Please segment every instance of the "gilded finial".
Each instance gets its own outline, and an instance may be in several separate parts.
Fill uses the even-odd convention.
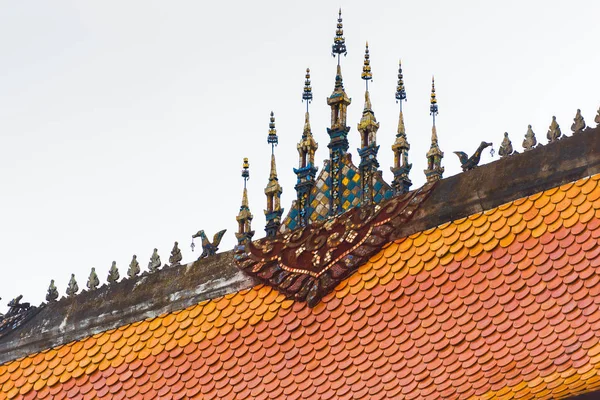
[[[577,109],[576,115],[574,119],[574,123],[572,124],[571,129],[572,130],[574,134],[581,133],[586,128],[586,124],[582,115],[581,114],[581,110]]]
[[[525,151],[528,151],[533,149],[537,144],[537,140],[535,136],[535,134],[532,129],[532,125],[528,125],[528,129],[525,135],[525,139],[523,141],[522,145]]]
[[[308,68],[307,67],[306,71],[304,88],[302,97],[303,101],[306,101],[306,107],[307,107],[306,111],[308,114],[308,107],[313,98],[311,83],[310,76],[310,69]]]
[[[438,115],[438,108],[435,90],[435,83],[433,75],[432,77],[432,85],[430,103],[430,115],[434,116],[433,117],[434,123],[435,126],[435,116]]]
[[[272,145],[272,155],[274,152],[274,148],[278,143],[278,139],[277,132],[275,128],[275,119],[273,111],[271,111],[270,116],[269,130],[268,134],[268,138],[267,142]]]
[[[79,290],[79,288],[75,278],[75,274],[71,274],[71,277],[69,281],[68,286],[66,290],[68,297],[72,297],[76,295]]]
[[[92,267],[91,272],[90,274],[86,285],[89,290],[96,290],[99,285],[99,279],[95,271],[95,267]]]
[[[119,280],[120,276],[116,263],[116,261],[113,261],[111,265],[107,279],[107,280],[109,284],[113,284],[117,282]]]
[[[551,124],[547,133],[547,138],[549,142],[550,143],[554,142],[560,139],[562,135],[560,127],[556,120],[556,119],[555,115],[554,117],[553,115]]]
[[[59,295],[57,289],[55,285],[54,280],[51,280],[51,282],[48,288],[46,296],[46,301],[51,302],[53,302],[57,300]]]
[[[400,102],[400,107],[402,107],[402,101],[406,101],[406,93],[404,84],[403,79],[403,74],[402,69],[401,60],[399,60],[398,75],[398,81],[396,93],[395,97],[397,102]]]
[[[332,46],[332,56],[335,57],[337,53],[338,61],[338,66],[340,62],[340,55],[342,54],[346,57],[347,53],[345,42],[345,39],[343,35],[343,26],[341,14],[341,9],[340,7],[338,16],[336,34],[334,38],[334,42]]]
[[[367,41],[366,43],[364,59],[363,71],[361,75],[361,79],[365,80],[367,91],[368,89],[368,80],[372,80],[372,76],[370,63],[370,59],[368,43]]]

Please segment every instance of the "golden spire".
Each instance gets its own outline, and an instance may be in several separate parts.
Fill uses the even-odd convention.
[[[249,178],[249,165],[248,158],[244,158],[243,163],[242,176],[244,180],[244,187],[241,207],[236,219],[239,225],[238,232],[235,234],[239,244],[251,239],[255,232],[251,230],[251,222],[253,218],[249,208],[247,189],[247,181]]]
[[[272,154],[274,154],[274,148],[278,143],[278,139],[277,132],[275,128],[275,119],[273,111],[271,111],[270,115],[270,119],[268,137],[268,143],[271,144],[272,148]]]
[[[442,178],[442,175],[445,169],[441,165],[441,161],[444,155],[444,153],[439,149],[437,131],[435,124],[435,117],[438,113],[438,107],[436,98],[434,77],[432,75],[432,86],[430,104],[430,114],[433,119],[431,142],[430,150],[427,152],[428,168],[424,171],[428,182],[433,182]]]
[[[401,61],[399,60],[397,89],[395,94],[396,102],[400,102],[400,108],[397,133],[395,141],[392,147],[394,155],[394,166],[390,168],[394,175],[392,186],[398,194],[409,192],[412,183],[409,178],[409,174],[412,167],[408,160],[410,145],[407,140],[405,127],[403,117],[402,103],[406,100],[406,93],[404,85]]]
[[[338,66],[340,63],[340,54],[344,54],[345,57],[347,53],[345,42],[345,39],[343,35],[343,27],[341,13],[341,9],[340,7],[337,23],[336,35],[334,38],[334,42],[332,46],[332,56],[335,57],[337,53],[338,61]]]
[[[313,98],[311,83],[310,76],[310,70],[308,67],[306,70],[304,89],[302,97],[303,101],[306,101],[306,111],[308,114],[308,107]]]
[[[367,41],[366,44],[364,59],[363,71],[361,75],[361,79],[365,80],[366,86],[366,90],[368,90],[368,81],[372,79],[372,76],[370,63],[370,59],[368,43]]]

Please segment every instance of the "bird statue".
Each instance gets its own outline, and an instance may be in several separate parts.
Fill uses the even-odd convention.
[[[203,251],[201,255],[197,258],[200,259],[211,256],[216,254],[218,250],[218,245],[219,245],[226,230],[226,229],[218,232],[214,235],[212,243],[211,243],[203,230],[198,231],[195,235],[192,236],[192,239],[200,237],[202,241],[202,245]]]
[[[483,150],[488,147],[493,145],[491,143],[482,141],[475,153],[470,157],[465,153],[460,151],[456,151],[454,152],[458,157],[460,161],[463,172],[474,169],[479,164],[481,155]]]

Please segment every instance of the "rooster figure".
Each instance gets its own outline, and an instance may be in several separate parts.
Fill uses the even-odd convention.
[[[468,157],[466,153],[459,151],[454,152],[459,158],[463,171],[473,170],[479,164],[481,155],[483,150],[488,147],[493,145],[490,143],[482,141],[478,148],[472,156]]]
[[[192,236],[192,239],[197,238],[201,238],[203,251],[198,259],[202,259],[216,254],[218,250],[218,246],[220,243],[223,236],[227,229],[220,231],[214,235],[212,243],[211,243],[203,230],[198,231],[195,235]]]

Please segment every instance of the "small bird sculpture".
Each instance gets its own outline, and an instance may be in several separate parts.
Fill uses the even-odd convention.
[[[198,259],[200,259],[211,256],[216,254],[218,250],[218,245],[219,245],[226,230],[226,229],[216,233],[213,238],[212,244],[203,230],[198,231],[195,235],[192,236],[192,239],[200,237],[202,241],[202,245],[203,251]]]
[[[458,157],[460,161],[463,171],[473,170],[479,164],[481,155],[483,150],[488,147],[493,145],[490,143],[482,141],[478,148],[472,156],[468,157],[466,153],[459,151],[454,152]]]

